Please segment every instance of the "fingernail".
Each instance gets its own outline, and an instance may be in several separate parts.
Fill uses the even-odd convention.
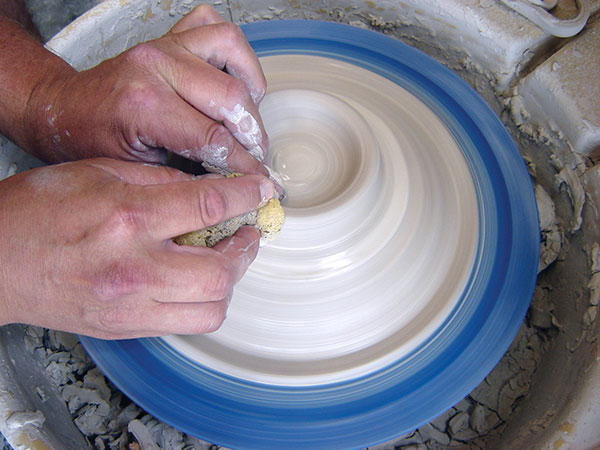
[[[265,154],[263,148],[259,146],[254,146],[248,149],[249,154],[259,161],[259,162],[263,162],[265,158]]]
[[[281,203],[286,197],[286,193],[285,190],[281,185],[277,184],[275,186],[277,194],[278,194],[278,199]]]
[[[270,145],[270,141],[269,136],[265,133],[263,136],[262,144],[261,146],[263,153],[265,156],[269,154]],[[260,162],[264,162],[265,157],[264,159],[263,157],[263,161]]]
[[[259,105],[265,94],[265,90],[261,88],[255,88],[250,90],[250,94],[253,100],[256,105]]]
[[[269,175],[269,177],[275,184],[275,189],[278,195],[279,200],[283,200],[285,197],[285,189],[283,179],[283,177],[269,166],[265,164],[263,164]]]
[[[261,204],[258,206],[264,206],[273,196],[275,191],[275,187],[273,182],[269,178],[265,178],[260,181],[259,187],[259,191],[261,196]]]

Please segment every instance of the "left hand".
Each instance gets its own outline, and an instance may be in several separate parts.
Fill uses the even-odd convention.
[[[241,173],[267,175],[260,160],[268,151],[268,139],[257,107],[266,90],[266,81],[258,60],[239,27],[223,20],[213,8],[202,4],[183,19],[161,38],[138,45],[120,55],[93,68],[79,73],[68,67],[44,77],[33,92],[28,110],[29,122],[34,124],[29,144],[31,148],[50,149],[43,156],[46,161],[53,162],[101,156],[156,163],[165,161],[166,151]]]

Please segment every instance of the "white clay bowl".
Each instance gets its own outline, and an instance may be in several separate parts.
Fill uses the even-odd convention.
[[[286,223],[278,239],[261,250],[258,257],[236,289],[226,322],[218,332],[204,336],[166,338],[168,344],[192,359],[236,377],[259,382],[292,385],[315,384],[340,381],[380,369],[410,352],[440,326],[455,305],[471,272],[478,241],[478,209],[474,186],[464,157],[444,125],[422,102],[390,81],[354,65],[308,55],[278,55],[261,59],[270,88],[260,108],[271,143],[270,165],[282,175],[287,190]]]

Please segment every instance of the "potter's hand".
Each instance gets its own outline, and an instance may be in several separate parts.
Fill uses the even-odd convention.
[[[180,247],[171,241],[171,237],[207,226],[256,208],[264,199],[273,196],[273,183],[262,176],[252,175],[231,179],[210,175],[197,179],[170,168],[108,159],[92,159],[37,169],[10,177],[0,182],[0,305],[0,323],[21,322],[104,338],[123,338],[180,333],[184,334],[208,332],[217,329],[223,321],[233,288],[255,257],[260,236],[257,230],[247,227],[212,248]]]
[[[63,61],[47,52],[43,56],[38,48],[31,57],[38,58],[27,66],[27,70],[34,70],[38,77],[28,74],[30,89],[18,105],[26,105],[25,110],[10,115],[12,121],[0,128],[19,145],[47,162],[55,162],[101,156],[150,162],[164,162],[167,150],[215,166],[225,166],[235,172],[266,174],[264,167],[252,155],[260,159],[267,150],[267,138],[257,106],[265,93],[266,83],[259,61],[238,26],[224,21],[210,6],[200,6],[184,18],[168,33],[160,39],[141,44],[91,69],[78,73]],[[29,52],[20,51],[18,57],[20,61],[29,59]]]

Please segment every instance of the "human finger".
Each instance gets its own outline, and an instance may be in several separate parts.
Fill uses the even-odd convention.
[[[238,79],[221,71],[192,55],[188,53],[183,53],[177,58],[171,58],[168,65],[157,65],[156,70],[173,89],[176,93],[197,110],[215,121],[222,122],[237,140],[257,159],[262,161],[268,150],[268,138],[257,106],[252,99],[246,84]],[[175,112],[182,106],[174,104]],[[204,80],[200,84],[197,80]]]
[[[200,178],[194,181],[142,186],[132,186],[125,204],[130,210],[127,214],[143,227],[142,231],[152,240],[166,240],[179,235],[208,227],[258,208],[262,204],[274,195],[274,184],[270,179],[254,174],[235,178],[207,179]]]
[[[153,259],[156,263],[158,275],[153,280],[146,284],[145,291],[146,295],[160,302],[195,303],[219,301],[228,296],[236,283],[241,279],[258,252],[260,232],[252,227],[244,227],[232,236],[225,239],[212,248],[183,246],[170,242],[162,249],[153,254]]]
[[[212,248],[225,256],[235,262],[233,266],[234,272],[234,283],[239,282],[250,265],[256,257],[259,248],[260,236],[260,232],[256,227],[246,226],[241,228],[232,236],[219,242]]]
[[[226,314],[231,300],[231,292],[229,296],[220,301],[205,303],[159,303],[149,311],[146,320],[146,324],[153,327],[147,334],[151,336],[173,334],[189,335],[210,333],[219,329],[226,318]]]
[[[206,4],[203,4],[198,6],[185,16],[171,28],[170,33],[179,33],[194,28],[206,25],[224,22],[226,22],[217,11],[211,6]]]
[[[177,41],[191,53],[217,68],[225,71],[246,84],[254,102],[258,105],[266,93],[266,80],[257,56],[245,37],[239,26],[226,22],[222,22],[205,26],[188,29],[176,34]]]
[[[137,119],[146,141],[153,146],[165,148],[186,158],[207,163],[211,166],[232,172],[267,175],[267,171],[259,160],[250,154],[247,150],[232,134],[225,126],[218,122],[224,116],[218,114],[218,109],[208,106],[216,102],[217,94],[213,98],[200,92],[196,97],[196,105],[192,106],[188,101],[181,101],[180,95],[165,95],[160,105],[162,113],[160,117],[153,115],[142,115]],[[230,77],[205,64],[202,65],[225,77]],[[257,139],[261,131],[261,127],[251,130]],[[214,118],[208,117],[205,113],[212,114]],[[254,152],[261,150],[260,145]]]
[[[178,334],[186,335],[210,333],[215,331],[223,324],[231,297],[229,296],[220,301],[204,303],[165,303],[148,299],[143,301],[138,298],[125,299],[101,312],[100,315],[108,318],[99,322],[95,320],[99,325],[95,329],[76,332],[90,335],[104,339],[124,339],[150,337]]]

